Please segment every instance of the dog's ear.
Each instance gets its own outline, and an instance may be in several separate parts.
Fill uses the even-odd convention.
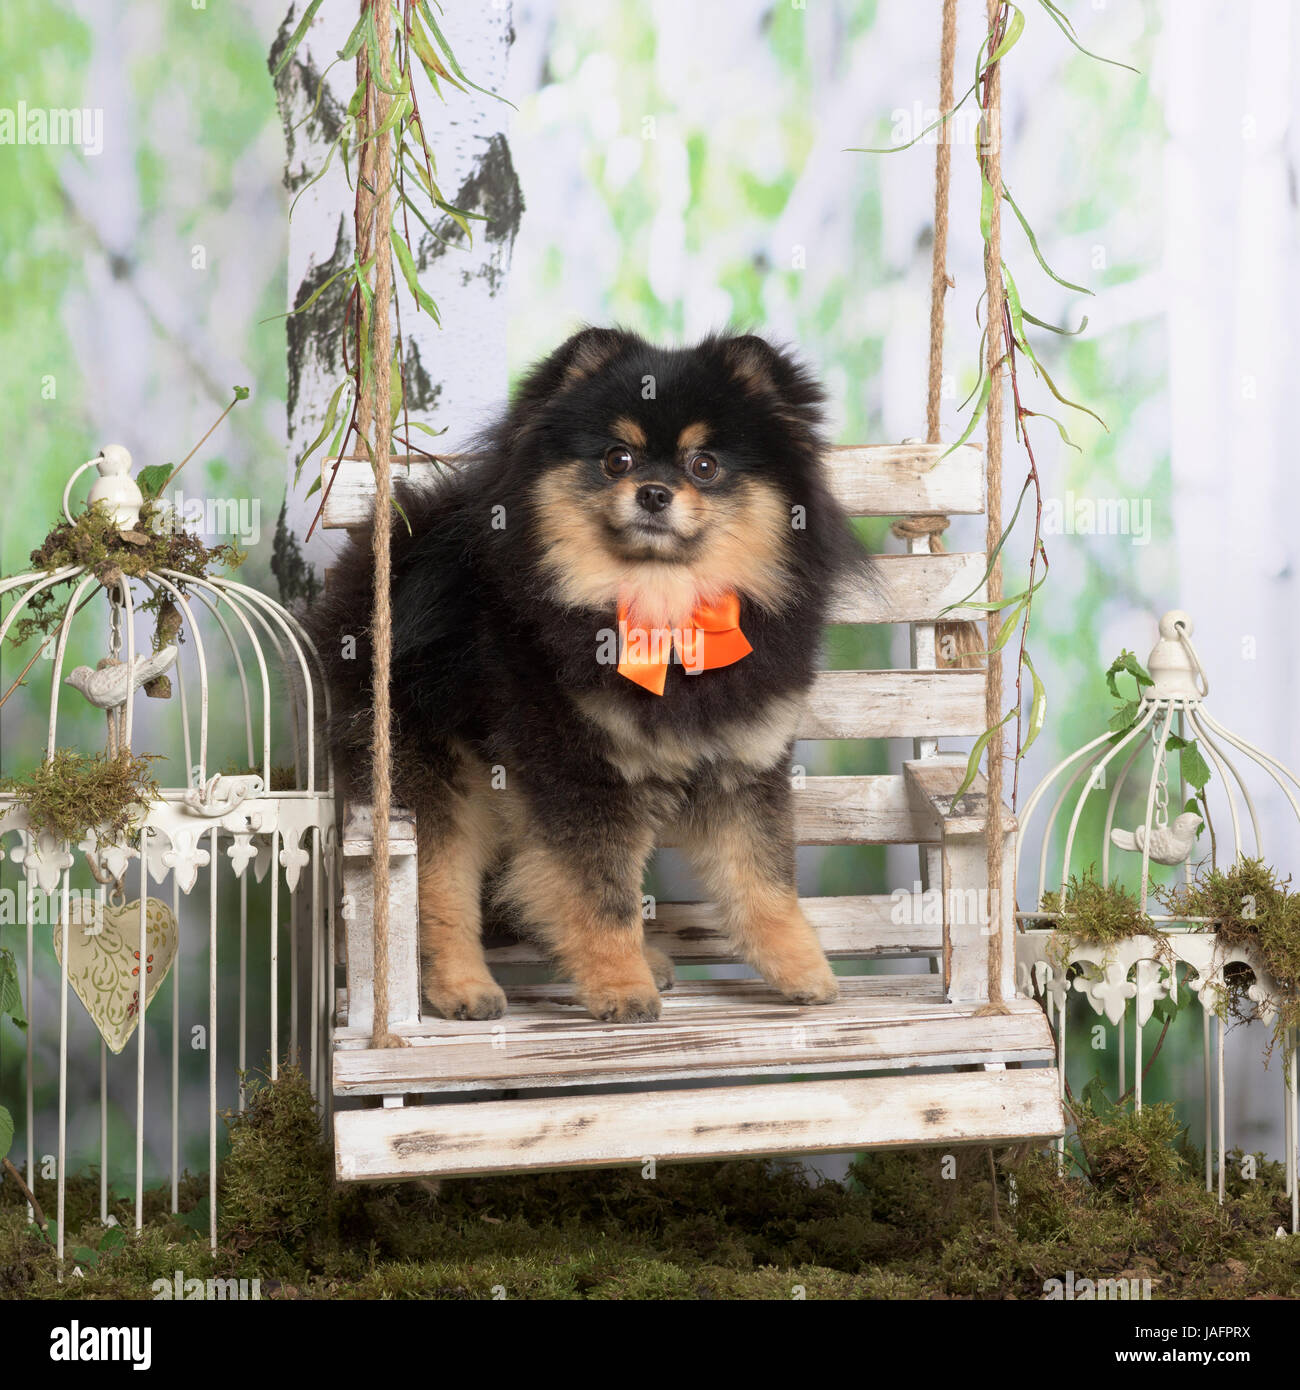
[[[611,328],[587,327],[574,334],[552,353],[533,367],[520,384],[514,402],[516,407],[536,404],[588,378],[609,364],[630,344],[636,341],[633,335]]]
[[[718,345],[729,373],[743,391],[776,407],[787,418],[814,427],[820,424],[824,392],[816,378],[794,356],[775,347],[763,338],[751,333],[718,339]]]

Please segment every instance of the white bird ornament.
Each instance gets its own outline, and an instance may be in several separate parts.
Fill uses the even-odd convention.
[[[136,657],[130,668],[130,681],[128,682],[128,664],[118,662],[95,669],[83,665],[76,668],[67,676],[65,683],[79,690],[92,705],[105,710],[115,709],[125,704],[129,693],[166,672],[176,660],[177,648],[173,645],[166,645],[153,655]]]
[[[1150,838],[1149,855],[1150,861],[1170,866],[1185,862],[1195,842],[1197,829],[1201,818],[1193,812],[1184,812],[1177,817],[1171,825],[1153,827]],[[1111,842],[1121,849],[1141,853],[1147,844],[1146,825],[1140,825],[1132,832],[1116,828],[1111,831]]]

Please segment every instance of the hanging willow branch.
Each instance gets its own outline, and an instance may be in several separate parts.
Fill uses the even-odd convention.
[[[1034,597],[1048,576],[1048,555],[1042,539],[1042,483],[1027,422],[1038,417],[1051,421],[1068,447],[1077,448],[1060,419],[1025,404],[1019,368],[1023,357],[1056,402],[1105,424],[1093,410],[1064,396],[1039,358],[1025,326],[1074,337],[1088,327],[1086,315],[1075,330],[1049,323],[1024,309],[1018,285],[1002,255],[998,227],[1003,203],[1011,210],[1041,271],[1061,286],[1087,295],[1093,292],[1062,277],[1047,263],[1031,225],[1000,173],[991,178],[998,141],[989,139],[990,128],[996,126],[1000,65],[1022,37],[1025,14],[1008,0],[989,4],[988,28],[978,50],[974,80],[959,100],[906,144],[884,148],[859,146],[856,152],[891,153],[909,148],[927,134],[945,126],[974,96],[980,109],[980,133],[974,149],[980,170],[981,197],[979,221],[987,261],[995,249],[993,272],[976,311],[993,296],[1000,301],[989,309],[997,324],[992,334],[987,324],[980,337],[977,380],[963,408],[974,398],[974,406],[954,449],[971,438],[1005,379],[1010,385],[1017,442],[1024,446],[1028,469],[1009,522],[990,538],[986,572],[972,593],[945,609],[976,608],[990,614],[989,667],[1013,637],[1018,639],[1014,704],[1004,714],[990,710],[988,727],[974,743],[959,795],[970,786],[986,753],[1000,758],[1000,731],[1014,718],[1016,735],[1011,806],[1017,805],[1020,762],[1044,726],[1047,693],[1029,654],[1027,643]],[[1026,499],[1033,494],[1034,520],[1026,587],[1008,596],[997,592],[1002,552],[1017,525]],[[1137,71],[1088,51],[1081,45],[1068,18],[1051,0],[1038,0],[1039,6],[1075,48],[1098,61]],[[980,601],[974,596],[987,585],[990,597]],[[990,783],[995,781],[990,760]]]
[[[485,91],[464,73],[435,16],[438,0],[365,0],[359,17],[336,60],[357,63],[357,83],[346,109],[346,118],[315,174],[298,190],[294,204],[325,175],[338,153],[353,193],[356,242],[352,262],[327,280],[289,314],[300,314],[339,281],[348,289],[340,331],[345,376],[333,386],[320,430],[296,460],[295,483],[299,482],[308,460],[324,447],[326,458],[362,454],[380,468],[363,402],[376,383],[378,346],[374,308],[376,259],[380,254],[397,290],[393,297],[396,336],[385,330],[384,367],[395,380],[389,415],[389,429],[402,417],[402,442],[408,452],[435,458],[411,443],[415,429],[434,437],[441,432],[427,422],[411,419],[407,405],[401,299],[404,293],[414,311],[440,323],[439,307],[418,276],[412,226],[445,243],[433,223],[446,217],[471,241],[472,223],[486,218],[451,205],[441,191],[416,89],[415,72],[421,71],[440,100],[447,101],[451,92]],[[272,70],[278,76],[301,45],[324,0],[311,0]],[[307,534],[313,534],[338,471],[335,465]],[[307,121],[318,107],[331,63],[323,74]],[[319,475],[306,490],[308,498],[322,488]],[[385,223],[382,233],[375,223],[382,206]],[[382,104],[382,119],[366,120]],[[358,0],[330,0],[354,8]]]

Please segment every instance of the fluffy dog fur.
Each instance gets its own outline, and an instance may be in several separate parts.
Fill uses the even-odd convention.
[[[799,364],[755,336],[712,337],[689,349],[660,349],[619,330],[585,329],[529,373],[504,417],[476,449],[482,458],[427,488],[401,487],[393,534],[394,797],[417,813],[423,986],[428,1002],[446,1018],[497,1018],[507,1005],[484,960],[481,938],[485,897],[544,942],[595,1017],[618,1022],[656,1019],[672,962],[644,942],[640,909],[643,872],[656,838],[670,826],[720,909],[738,952],[790,1001],[821,1004],[836,997],[836,981],[796,898],[789,758],[798,715],[814,674],[823,619],[836,575],[867,562],[822,475],[821,388]],[[310,618],[336,701],[331,735],[338,771],[364,795],[369,776],[371,559],[368,539],[352,542]],[[741,627],[754,652],[734,665],[693,674],[671,665],[662,697],[619,675],[607,654],[620,599],[646,624],[685,625],[697,602],[739,594]],[[644,503],[646,485],[659,489],[655,510]]]

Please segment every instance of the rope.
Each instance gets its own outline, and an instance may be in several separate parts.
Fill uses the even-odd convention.
[[[951,158],[950,122],[945,120],[940,127],[936,156],[934,229],[932,268],[927,415],[927,438],[930,443],[940,443],[940,416],[945,298],[946,291],[953,283],[947,273],[946,258],[949,224],[949,201]],[[956,35],[956,0],[944,0],[943,9],[940,70],[940,113],[947,114],[952,107],[953,97]]]
[[[392,299],[390,134],[385,132],[372,141],[371,186],[376,191],[364,197],[370,213],[368,229],[359,219],[357,235],[376,256],[373,308],[373,375],[370,392],[362,394],[357,415],[366,422],[362,430],[373,424],[376,489],[372,525],[374,572],[374,603],[372,623],[373,747],[372,770],[373,874],[373,1004],[372,1045],[377,1048],[402,1045],[389,1030],[389,918],[390,894],[389,822],[391,806],[391,721],[390,688],[392,632],[391,593],[391,318]],[[373,7],[382,81],[391,87],[392,11],[388,0],[374,0]],[[375,82],[369,82],[375,110],[367,115],[370,130],[382,128],[391,98]],[[363,179],[358,178],[358,216],[363,205]]]
[[[927,441],[939,444],[946,291],[954,285],[946,267],[949,226],[949,203],[951,156],[951,125],[945,120],[939,129],[936,157],[927,404]],[[942,668],[980,668],[983,664],[981,635],[976,623],[948,619],[935,625],[936,665]],[[939,110],[946,114],[952,109],[953,99],[956,39],[956,0],[943,0]],[[932,515],[897,520],[891,528],[894,535],[907,541],[928,537],[931,554],[945,553],[940,534],[950,525],[947,516]]]
[[[1002,176],[1001,172],[1000,61],[989,65],[986,78],[983,162],[991,193],[990,229],[985,249],[985,277],[988,312],[987,359],[990,387],[986,418],[987,455],[986,550],[995,553],[1002,533],[1002,375],[1004,312],[1001,247]],[[989,609],[987,623],[988,673],[986,683],[986,727],[993,731],[987,745],[987,802],[986,843],[989,927],[988,946],[988,1003],[980,1013],[1008,1013],[1002,993],[1003,946],[1001,929],[1002,907],[1002,829],[1003,741],[1001,719],[1003,692],[1001,653],[995,650],[1001,622],[997,610]],[[996,604],[1002,597],[1001,558],[996,558],[988,578],[988,602]],[[1000,39],[1002,0],[987,0],[988,29]]]

